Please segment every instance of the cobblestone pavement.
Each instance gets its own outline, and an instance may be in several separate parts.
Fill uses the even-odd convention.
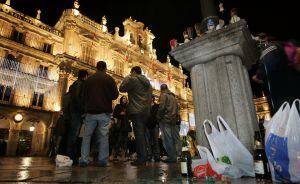
[[[157,183],[194,183],[199,184],[206,183],[201,180],[198,180],[194,178],[189,180],[181,177],[179,164],[151,163],[147,164],[147,166],[141,166],[139,167],[131,166],[129,162],[112,163],[106,168],[91,166],[83,168],[77,166],[69,167],[56,167],[54,162],[50,159],[45,157],[0,157],[0,183],[150,183],[148,184]],[[255,184],[256,180],[252,178],[244,178],[246,179],[233,180],[232,183]]]

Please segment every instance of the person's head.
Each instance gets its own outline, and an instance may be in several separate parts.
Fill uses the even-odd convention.
[[[162,84],[160,87],[161,91],[169,90],[168,89],[168,88],[167,84]]]
[[[101,61],[97,62],[97,63],[96,67],[98,71],[105,71],[107,68],[106,62],[102,61]]]
[[[152,104],[154,104],[156,99],[154,95],[152,95]]]
[[[287,41],[284,45],[284,49],[289,61],[295,61],[296,57],[297,49],[298,46],[299,48],[300,44],[299,45],[298,41],[294,40],[291,40]]]
[[[127,104],[128,101],[126,96],[122,96],[120,99],[120,104],[124,105]]]
[[[131,70],[131,74],[138,74],[138,75],[142,74],[142,70],[141,67],[137,66],[134,66]]]
[[[238,9],[236,8],[232,8],[230,14],[231,12],[231,16],[238,15]]]
[[[86,70],[82,69],[81,68],[78,72],[78,79],[85,80],[87,78],[88,74],[88,72]]]

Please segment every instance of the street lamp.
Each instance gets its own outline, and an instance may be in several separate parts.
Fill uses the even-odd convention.
[[[34,125],[32,123],[29,129],[30,132],[33,132],[35,129]]]
[[[23,119],[23,115],[21,113],[17,113],[14,117],[14,121],[18,123],[22,121]]]

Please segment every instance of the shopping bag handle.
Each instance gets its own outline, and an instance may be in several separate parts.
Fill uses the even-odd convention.
[[[212,130],[212,134],[214,132],[218,132],[219,134],[219,132],[216,128],[212,123],[211,121],[206,119],[206,121],[205,119],[203,124],[204,128],[204,129],[206,136],[208,135],[206,127],[207,122],[208,123]]]
[[[292,106],[295,106],[296,110],[297,108],[296,103],[297,101],[300,107],[300,100],[299,99],[295,99],[293,102]],[[287,102],[286,101],[286,103],[287,103]]]
[[[227,130],[231,130],[229,126],[223,118],[219,115],[217,117],[217,121],[220,132],[221,132],[225,131],[223,127],[223,125],[226,129]]]

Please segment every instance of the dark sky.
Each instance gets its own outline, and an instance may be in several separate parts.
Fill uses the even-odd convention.
[[[200,0],[153,0],[149,1],[137,0],[106,0],[79,0],[80,6],[80,12],[94,20],[100,22],[102,16],[107,15],[109,31],[113,31],[115,26],[122,28],[122,22],[131,15],[133,19],[143,22],[155,35],[154,47],[157,51],[159,61],[165,61],[167,53],[170,51],[169,40],[175,38],[182,42],[183,40],[182,33],[187,27],[192,26],[196,23],[201,21]],[[246,19],[250,29],[253,34],[261,32],[267,32],[281,40],[292,38],[300,39],[300,25],[296,26],[299,22],[299,11],[296,5],[297,0],[278,1],[272,0],[223,0],[227,11],[236,6],[239,10],[240,17]],[[61,15],[64,9],[73,7],[73,0],[11,0],[12,7],[35,18],[37,8],[42,10],[41,18],[43,22],[52,26],[54,25]],[[6,0],[0,0],[2,3]]]

